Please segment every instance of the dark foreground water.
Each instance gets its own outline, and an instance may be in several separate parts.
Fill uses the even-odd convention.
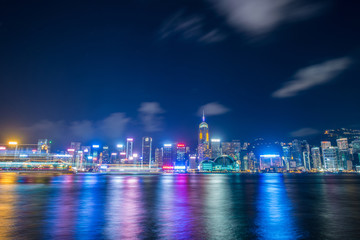
[[[20,176],[13,174],[0,174],[0,239],[223,239],[360,239],[360,176],[352,175],[293,175],[271,174],[249,175],[116,175],[84,174],[49,177],[38,177]]]

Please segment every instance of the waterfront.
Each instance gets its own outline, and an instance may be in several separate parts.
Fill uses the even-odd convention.
[[[360,175],[282,174],[202,175],[123,175],[86,174],[51,176],[25,176],[9,173],[1,173],[0,178],[0,239],[356,239],[360,238],[358,227],[360,220]]]

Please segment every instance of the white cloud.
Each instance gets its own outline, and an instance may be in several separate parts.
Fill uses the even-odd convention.
[[[285,22],[300,20],[308,18],[315,15],[317,13],[323,8],[322,5],[305,3],[304,1],[300,0],[207,0],[214,3],[215,8],[218,12],[226,17],[228,23],[240,31],[245,32],[251,35],[260,35],[268,33],[272,31],[277,27]]]
[[[292,80],[284,84],[283,87],[274,92],[272,96],[276,98],[283,98],[292,97],[298,95],[302,91],[304,91],[319,85],[325,84],[332,80],[349,67],[351,63],[351,59],[346,57],[331,60],[315,65],[309,66],[305,68],[301,69],[295,73]]]
[[[163,119],[162,114],[166,112],[161,108],[159,103],[157,102],[143,102],[138,110],[142,123],[144,126],[144,130],[147,132],[157,132],[162,130],[163,128]]]
[[[162,40],[172,37],[178,37],[184,40],[192,40],[204,43],[213,43],[222,41],[226,39],[226,35],[222,33],[219,29],[215,29],[205,30],[205,23],[204,18],[198,15],[185,15],[183,11],[179,11],[173,16],[169,19],[165,21],[159,32],[159,38]]]
[[[200,107],[197,113],[200,117],[203,113],[204,110],[206,116],[208,116],[221,115],[226,113],[232,110],[228,108],[223,105],[216,102],[213,102],[206,104]]]
[[[305,137],[318,134],[321,132],[319,130],[311,128],[303,128],[292,132],[291,131],[291,136],[296,137]]]

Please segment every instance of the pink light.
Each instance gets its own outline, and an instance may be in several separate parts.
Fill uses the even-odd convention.
[[[4,146],[0,146],[0,150],[6,150],[6,147]]]
[[[68,152],[74,152],[76,150],[74,149],[67,149]]]
[[[185,144],[179,143],[181,144],[177,144],[177,147],[185,147]]]

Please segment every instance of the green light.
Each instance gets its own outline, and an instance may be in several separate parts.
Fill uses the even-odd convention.
[[[49,141],[50,145],[52,142],[53,141]]]

